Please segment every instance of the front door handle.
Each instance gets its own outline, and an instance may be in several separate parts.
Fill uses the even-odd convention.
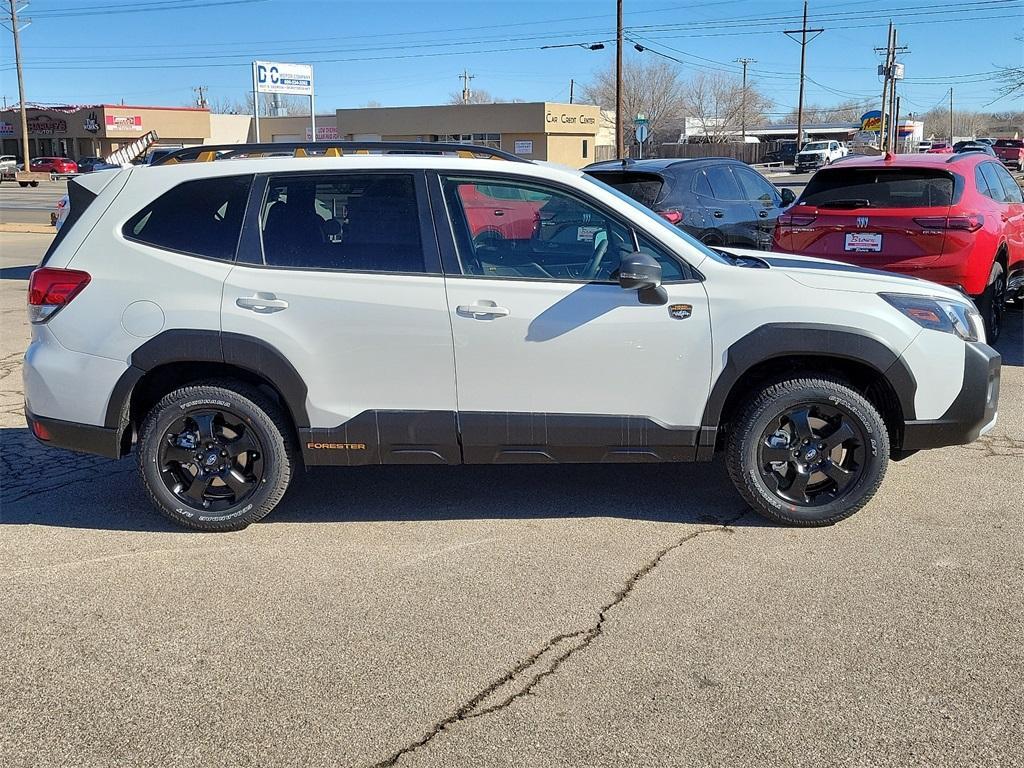
[[[717,210],[713,211],[713,216],[716,218],[722,218],[725,216],[724,215],[723,211]]]
[[[467,305],[458,305],[456,308],[457,313],[462,316],[478,318],[483,317],[503,317],[511,315],[510,310],[504,307],[497,306],[493,301],[485,301],[479,300],[473,304]]]
[[[277,299],[273,293],[258,292],[254,295],[249,297],[238,297],[235,302],[238,307],[259,313],[274,313],[288,308],[289,304],[286,300],[281,299]]]
[[[767,218],[768,216],[768,212],[766,211],[760,211],[758,214],[760,218]]]

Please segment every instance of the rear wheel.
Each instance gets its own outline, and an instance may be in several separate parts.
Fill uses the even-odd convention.
[[[822,526],[834,524],[854,514],[871,499],[881,482],[887,468],[889,444],[885,423],[871,402],[841,382],[826,378],[787,379],[765,387],[751,397],[730,433],[727,449],[728,471],[738,491],[756,512],[775,522],[798,526]]]
[[[996,261],[991,268],[989,280],[986,289],[976,300],[977,305],[983,319],[986,333],[986,341],[990,344],[998,340],[1002,329],[1005,298],[1006,279],[1002,265]]]
[[[138,461],[143,480],[153,502],[160,512],[178,524],[206,531],[238,530],[266,516],[282,498],[291,478],[293,450],[289,430],[277,406],[259,390],[237,382],[215,382],[208,385],[188,386],[169,393],[149,412],[140,431]]]

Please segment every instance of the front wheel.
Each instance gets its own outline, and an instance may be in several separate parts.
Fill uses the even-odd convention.
[[[149,412],[140,431],[138,461],[143,481],[154,505],[164,515],[182,526],[209,531],[239,530],[267,515],[282,498],[290,482],[294,453],[290,431],[277,405],[259,390],[237,382],[216,382],[206,385],[188,386],[169,393]]]
[[[885,423],[875,407],[864,397],[840,381],[818,377],[783,380],[760,389],[750,399],[731,430],[727,450],[728,471],[738,491],[753,509],[773,522],[804,527],[832,525],[854,514],[872,498],[883,478],[888,464],[889,442]]]

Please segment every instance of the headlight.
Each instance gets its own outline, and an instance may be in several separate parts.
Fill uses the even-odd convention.
[[[966,341],[984,341],[983,320],[973,305],[951,300],[916,295],[883,293],[878,295],[892,306],[924,328],[954,334]]]

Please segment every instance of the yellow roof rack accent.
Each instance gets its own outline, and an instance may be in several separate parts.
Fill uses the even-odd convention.
[[[366,155],[370,154],[369,150],[365,149],[360,149],[356,150],[355,154],[362,155]]]
[[[217,157],[217,153],[213,151],[203,151],[196,157],[196,162],[213,162]]]
[[[296,147],[292,155],[297,158],[300,157],[308,157],[307,153],[305,149],[301,147]]]
[[[330,147],[325,151],[324,156],[327,157],[339,157],[343,156],[343,151],[336,147]]]
[[[311,158],[320,157],[340,157],[347,154],[368,155],[388,155],[392,154],[413,155],[419,154],[456,156],[465,159],[493,158],[516,162],[531,162],[504,151],[480,145],[460,144],[442,142],[366,141],[339,141],[329,142],[283,142],[205,145],[177,150],[155,161],[154,165],[171,164],[182,162],[204,162],[272,156],[278,157],[289,154],[295,157]]]

